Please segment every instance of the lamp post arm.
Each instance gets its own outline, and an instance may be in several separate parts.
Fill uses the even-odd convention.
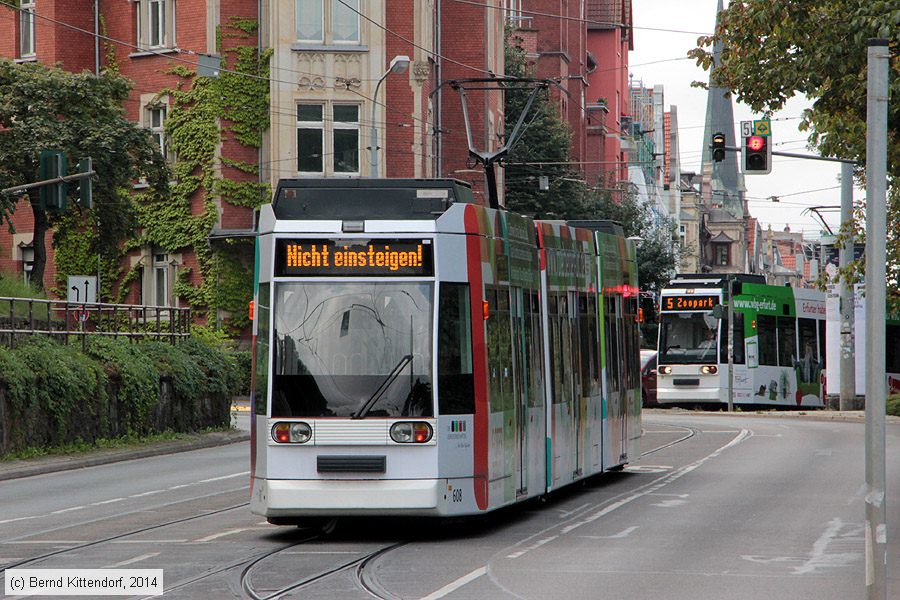
[[[374,178],[378,178],[378,157],[377,153],[378,145],[378,136],[376,119],[377,101],[378,94],[381,86],[384,81],[391,72],[391,68],[388,68],[380,78],[376,85],[372,100],[370,140],[370,160],[371,170],[370,177]]]

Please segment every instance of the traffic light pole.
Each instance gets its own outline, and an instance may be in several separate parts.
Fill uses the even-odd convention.
[[[15,195],[23,194],[30,190],[46,186],[78,180],[93,176],[97,173],[91,169],[90,171],[63,176],[7,188],[0,190],[0,193]]]
[[[773,150],[771,153],[774,156],[780,156],[794,158],[806,159],[832,162],[847,163],[854,165],[861,164],[857,161],[831,157],[827,157],[787,152]],[[737,152],[741,152],[743,148],[732,146],[724,146],[723,148],[728,151]]]

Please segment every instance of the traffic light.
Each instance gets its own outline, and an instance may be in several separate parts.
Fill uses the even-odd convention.
[[[755,135],[743,136],[742,155],[743,155],[744,173],[761,174],[768,174],[771,170],[771,152],[770,138],[766,136]]]
[[[48,180],[65,176],[67,172],[67,155],[60,150],[42,150],[40,154],[39,169],[39,176],[41,180]],[[65,211],[67,204],[66,197],[68,185],[64,182],[41,186],[39,193],[40,207],[48,211]]]
[[[718,132],[712,135],[712,147],[713,151],[712,154],[714,162],[720,162],[724,160],[725,156],[725,133]]]

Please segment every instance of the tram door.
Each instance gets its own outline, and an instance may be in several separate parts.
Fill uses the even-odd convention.
[[[511,288],[510,302],[512,355],[513,397],[513,418],[515,425],[515,470],[516,492],[518,496],[526,493],[528,477],[527,469],[528,443],[528,413],[526,375],[525,367],[527,350],[524,345],[525,339],[525,315],[522,288]]]
[[[571,412],[572,416],[571,425],[574,435],[574,454],[573,477],[579,477],[583,472],[583,465],[584,455],[583,451],[585,431],[584,422],[582,415],[584,390],[582,390],[582,380],[580,374],[581,361],[578,355],[580,351],[578,317],[577,313],[578,309],[577,293],[569,291],[568,296],[568,315],[569,333],[568,337],[569,345],[566,356],[569,357],[569,372],[567,376],[571,382],[571,397],[572,407]]]
[[[627,433],[624,383],[624,349],[623,310],[621,296],[613,294],[604,297],[607,370],[608,412],[610,439],[610,449],[609,456],[615,464],[624,456]]]

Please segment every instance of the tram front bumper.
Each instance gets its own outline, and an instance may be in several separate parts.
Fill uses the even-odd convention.
[[[388,514],[433,515],[438,513],[439,490],[444,489],[436,479],[409,480],[276,480],[254,479],[251,506],[252,512],[266,516],[342,515],[367,515]]]

